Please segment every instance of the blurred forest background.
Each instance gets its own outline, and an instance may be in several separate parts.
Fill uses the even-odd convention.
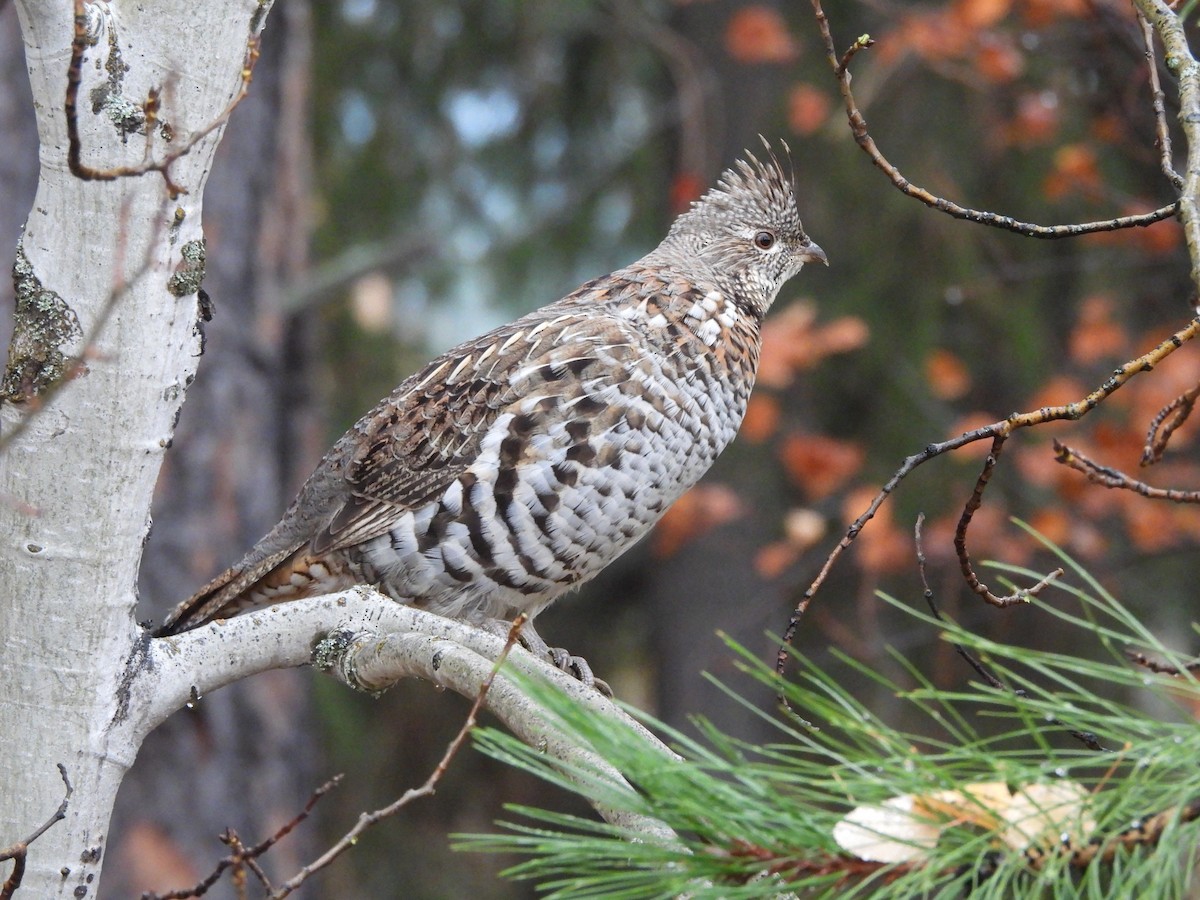
[[[215,308],[205,355],[164,471],[142,579],[143,618],[155,617],[238,556],[274,522],[309,469],[339,433],[432,354],[549,301],[653,248],[674,216],[760,135],[790,143],[806,230],[829,253],[829,270],[808,268],[785,289],[767,324],[760,382],[739,440],[650,537],[581,592],[538,619],[543,636],[586,657],[623,699],[678,726],[698,714],[749,740],[769,737],[762,724],[700,676],[708,671],[769,709],[772,697],[736,674],[718,629],[771,657],[790,611],[835,542],[907,454],[1010,413],[1083,398],[1115,368],[1185,324],[1195,301],[1179,227],[1173,222],[1068,241],[1039,241],[949,218],[901,195],[854,144],[809,4],[708,0],[336,0],[280,0],[272,12],[252,90],[231,120],[206,196],[210,294]],[[1160,168],[1141,31],[1126,0],[857,0],[827,4],[840,52],[865,32],[878,42],[853,60],[854,88],[875,139],[909,179],[959,203],[1050,225],[1148,211],[1175,198]],[[253,842],[285,822],[329,774],[349,773],[315,818],[267,858],[273,872],[292,871],[356,818],[424,780],[465,715],[466,702],[414,682],[371,700],[310,672],[273,674],[205,699],[151,738],[123,788],[105,875],[111,897],[193,883],[224,851],[215,837],[228,825]],[[1054,462],[1053,436],[1127,471],[1136,470],[1147,425],[1161,406],[1200,381],[1200,353],[1189,345],[1082,422],[1024,431],[1011,441],[969,537],[974,558],[1053,567],[1006,518],[1018,514],[1078,557],[1162,637],[1192,647],[1200,511],[1103,489]],[[922,603],[911,529],[923,511],[930,580],[944,611],[975,629],[1052,648],[1057,636],[1026,607],[997,612],[964,589],[950,539],[987,449],[982,443],[933,462],[910,475],[832,574],[803,621],[796,645],[820,660],[834,647],[903,681],[889,646],[947,687],[974,677],[935,635],[877,601],[877,589]],[[530,897],[531,887],[496,880],[508,860],[451,853],[448,833],[489,830],[507,802],[579,808],[539,783],[469,753],[459,756],[436,794],[376,829],[319,881],[309,897]],[[7,268],[36,184],[36,142],[13,8],[0,3],[0,264]],[[1200,487],[1193,433],[1185,426],[1149,480],[1161,486]],[[867,703],[885,718],[895,699],[882,693]]]

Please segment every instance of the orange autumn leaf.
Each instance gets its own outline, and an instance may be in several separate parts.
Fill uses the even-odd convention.
[[[1077,380],[1071,377],[1059,375],[1053,376],[1041,385],[1025,403],[1024,410],[1031,410],[1046,407],[1065,405],[1079,400],[1086,396],[1090,390]]]
[[[788,124],[794,132],[807,137],[819,130],[825,123],[828,118],[831,106],[831,99],[826,92],[808,83],[799,83],[791,89],[788,99]]]
[[[1021,13],[1027,25],[1034,28],[1041,28],[1049,25],[1059,18],[1079,18],[1090,14],[1089,0],[1021,0]]]
[[[778,63],[789,62],[798,55],[798,46],[787,29],[786,23],[778,11],[768,6],[755,4],[741,8],[732,14],[725,31],[725,45],[729,55],[741,63]]]
[[[1081,486],[1081,475],[1056,461],[1056,455],[1048,441],[1014,448],[1016,467],[1022,478],[1029,485],[1052,490],[1064,499],[1073,500],[1079,497]],[[1063,442],[1079,449],[1075,439],[1070,436],[1063,436]]]
[[[771,542],[761,547],[755,555],[754,568],[763,579],[772,580],[781,576],[798,560],[805,551],[817,543],[826,533],[825,518],[814,510],[803,508],[789,510],[783,519],[785,539]]]
[[[1142,502],[1126,503],[1123,509],[1126,529],[1129,539],[1140,553],[1162,552],[1176,545],[1178,541],[1178,535],[1175,529],[1170,526],[1170,507],[1165,504]],[[1137,495],[1129,495],[1140,500]]]
[[[974,33],[972,27],[958,19],[932,10],[908,15],[901,22],[894,40],[885,43],[899,43],[916,53],[924,59],[935,62],[965,56],[973,44]]]
[[[780,449],[780,457],[788,474],[806,493],[812,500],[819,500],[828,496],[842,486],[860,470],[865,458],[865,451],[857,444],[821,435],[790,434],[784,441]]]
[[[745,506],[731,487],[718,484],[701,484],[686,492],[666,513],[655,528],[650,551],[658,557],[671,556],[688,543],[717,527],[740,517],[745,514]]]
[[[869,336],[869,330],[864,320],[853,316],[840,317],[825,325],[817,326],[815,307],[808,303],[793,303],[766,321],[762,331],[762,348],[757,382],[768,387],[783,388],[791,384],[797,372],[813,368],[827,356],[851,351],[865,345]]]
[[[1183,243],[1183,227],[1177,219],[1171,218],[1160,221],[1148,227],[1125,230],[1135,232],[1134,237],[1140,249],[1152,255],[1163,256],[1176,251]],[[1127,205],[1122,211],[1122,215],[1132,215],[1143,214],[1156,208],[1149,202],[1136,202]]]
[[[977,71],[988,81],[999,84],[1008,83],[1019,77],[1024,68],[1024,56],[1012,41],[995,37],[982,38],[974,55],[974,63]]]
[[[1097,452],[1110,459],[1119,461],[1123,460],[1130,461],[1140,459],[1144,441],[1144,434],[1141,430],[1107,421],[1099,421],[1092,431],[1091,437]]]
[[[126,825],[124,837],[117,860],[134,882],[149,889],[166,892],[176,885],[196,883],[200,876],[188,855],[177,839],[156,823],[142,819]]]
[[[809,366],[815,365],[828,356],[852,351],[863,347],[869,339],[869,328],[866,321],[856,316],[842,316],[819,328],[816,335],[820,346],[819,352]]]
[[[800,556],[799,550],[786,541],[774,541],[759,548],[755,555],[754,562],[754,569],[760,577],[766,580],[773,580],[782,575]]]
[[[670,187],[670,201],[673,211],[681,212],[687,209],[692,201],[696,200],[701,196],[704,186],[702,179],[694,173],[682,172],[675,176]]]
[[[1029,519],[1030,527],[1060,547],[1069,548],[1073,554],[1089,559],[1100,559],[1108,549],[1108,543],[1092,522],[1077,509],[1060,506],[1038,509]]]
[[[1061,547],[1065,547],[1071,538],[1072,528],[1072,519],[1061,507],[1047,507],[1037,511],[1029,518],[1029,525],[1048,540]]]
[[[1076,143],[1062,146],[1055,152],[1053,168],[1046,177],[1043,187],[1044,192],[1049,199],[1056,200],[1073,193],[1093,194],[1097,192],[1101,184],[1098,160],[1094,151],[1088,145]]]
[[[967,26],[976,30],[990,27],[1008,15],[1012,5],[1012,0],[956,0],[951,8],[950,14]]]
[[[948,401],[960,398],[971,389],[971,376],[966,366],[958,356],[946,349],[936,349],[927,356],[924,363],[924,372],[931,391],[937,398]]]
[[[778,429],[781,413],[779,402],[775,397],[762,391],[757,391],[750,397],[739,434],[741,439],[753,443],[762,443],[772,437]]]
[[[1068,346],[1070,357],[1076,363],[1087,365],[1122,355],[1129,343],[1129,338],[1123,327],[1113,319],[1113,301],[1104,295],[1095,295],[1088,298],[1081,304],[1077,322],[1069,337]]]
[[[1092,118],[1089,128],[1089,135],[1097,141],[1107,144],[1116,144],[1125,139],[1127,131],[1125,119],[1113,112],[1104,112],[1096,115]]]
[[[1004,137],[1007,143],[1023,147],[1041,145],[1049,142],[1055,137],[1060,124],[1061,112],[1057,94],[1052,91],[1025,92],[1018,100],[1015,115],[1005,128]]]

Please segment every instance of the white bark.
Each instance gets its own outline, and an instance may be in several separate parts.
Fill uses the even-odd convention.
[[[22,890],[30,897],[95,897],[113,797],[138,745],[114,738],[110,725],[122,712],[126,663],[141,635],[132,617],[137,569],[153,485],[198,353],[194,289],[178,296],[167,288],[185,249],[201,238],[202,189],[221,130],[217,129],[171,166],[171,176],[187,193],[171,200],[159,173],[108,180],[81,180],[69,171],[65,103],[74,24],[72,3],[20,0],[17,4],[38,117],[41,167],[39,186],[21,244],[33,276],[78,322],[62,352],[85,357],[86,371],[54,396],[0,460],[0,631],[6,637],[0,673],[0,764],[5,774],[0,799],[0,846],[23,837],[55,810],[63,795],[55,764],[63,763],[75,789],[66,817],[32,846]],[[202,3],[160,0],[154,3],[96,3],[84,5],[99,40],[85,52],[77,115],[83,164],[99,169],[138,165],[148,151],[154,158],[216,119],[239,89],[251,21],[267,11],[251,0]],[[159,121],[169,123],[174,140],[119,132],[113,115],[142,105],[152,89],[162,89]],[[7,434],[37,404],[4,402],[0,425]],[[89,346],[84,346],[115,291],[111,315]],[[94,90],[111,80],[106,102],[93,112]]]

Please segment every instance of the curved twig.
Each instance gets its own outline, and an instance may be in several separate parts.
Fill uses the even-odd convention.
[[[926,574],[926,557],[924,551],[922,529],[925,517],[923,513],[919,513],[914,528],[914,539],[919,575],[923,590],[923,596],[933,616],[939,621],[946,621],[944,616],[937,604]],[[1008,687],[987,669],[961,643],[955,642],[951,644],[956,653],[993,689],[1009,691]]]
[[[1178,116],[1187,148],[1180,194],[1179,216],[1189,254],[1193,284],[1200,288],[1200,64],[1192,53],[1183,22],[1164,0],[1133,0],[1135,8],[1150,22],[1163,44],[1166,68],[1175,76],[1180,108]]]
[[[1118,217],[1100,221],[1047,226],[1019,221],[1011,217],[984,210],[971,209],[935,195],[923,188],[910,182],[882,153],[870,135],[866,121],[854,98],[847,66],[854,55],[873,43],[868,35],[860,36],[843,56],[838,55],[826,15],[819,0],[811,1],[825,48],[826,58],[837,79],[852,133],[859,146],[871,159],[875,166],[885,173],[896,188],[930,207],[957,218],[1040,239],[1058,239],[1136,227],[1145,227],[1177,215],[1180,209],[1180,200],[1145,214]]]
[[[1174,399],[1160,410],[1152,420],[1149,427],[1140,465],[1145,466],[1151,465],[1161,460],[1171,436],[1189,417],[1197,400],[1200,396],[1200,384],[1197,385]]]
[[[1003,447],[1010,433],[1001,433],[994,436],[992,447],[986,458],[972,494],[965,505],[955,531],[954,545],[962,573],[969,588],[988,603],[998,608],[1003,608],[1027,602],[1064,573],[1061,568],[1055,570],[1032,586],[1026,589],[1021,589],[1003,597],[997,596],[980,580],[971,563],[966,544],[967,531],[975,513],[982,506],[983,493],[998,462]]]
[[[232,848],[232,852],[217,862],[212,872],[195,885],[189,888],[172,890],[165,893],[145,892],[141,895],[141,900],[184,900],[202,896],[218,881],[225,871],[244,865],[251,868],[263,884],[269,886],[270,882],[255,861],[309,817],[319,800],[342,781],[345,776],[338,774],[323,784],[313,792],[302,810],[270,836],[255,846],[245,847],[236,833],[230,828],[219,838]]]
[[[1129,490],[1149,499],[1160,499],[1180,503],[1200,503],[1200,490],[1184,490],[1153,487],[1115,468],[1102,465],[1076,450],[1055,439],[1056,461],[1085,474],[1089,481],[1109,488]]]
[[[147,157],[141,164],[99,169],[83,164],[81,160],[82,147],[78,129],[77,101],[82,79],[83,57],[89,44],[87,7],[84,0],[74,0],[74,28],[64,104],[68,138],[68,166],[73,175],[83,180],[109,181],[124,177],[136,177],[156,170],[161,174],[172,198],[189,191],[173,181],[169,171],[171,164],[187,154],[201,141],[226,123],[233,111],[248,93],[254,68],[260,53],[260,36],[252,31],[248,39],[245,59],[240,75],[240,86],[224,110],[205,126],[193,133],[158,160],[150,158],[150,145],[159,110],[160,89],[151,89],[143,107],[147,140]]]

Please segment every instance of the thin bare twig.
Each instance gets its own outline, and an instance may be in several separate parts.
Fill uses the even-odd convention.
[[[875,42],[869,35],[865,34],[858,37],[842,56],[835,69],[836,76],[840,79],[844,77],[852,60],[860,51],[874,46]]]
[[[985,460],[984,465],[971,495],[964,507],[955,531],[954,545],[960,568],[969,588],[988,603],[998,608],[1004,608],[1028,601],[1030,597],[1035,596],[1062,574],[1063,569],[1056,569],[1030,588],[1019,590],[1003,597],[997,596],[980,580],[972,565],[966,544],[967,532],[974,515],[982,504],[983,494],[998,462],[1003,447],[1009,436],[1009,432],[994,435],[992,447]]]
[[[470,735],[497,674],[520,637],[520,633],[528,618],[523,612],[515,618],[509,631],[505,645],[489,674],[480,687],[466,719],[433,771],[422,785],[410,789],[388,806],[361,815],[355,825],[338,841],[316,860],[306,865],[294,876],[270,894],[271,900],[280,900],[293,892],[314,873],[326,867],[357,842],[362,833],[381,821],[393,816],[414,800],[434,794],[438,784]]]
[[[1168,443],[1175,430],[1181,426],[1190,415],[1197,400],[1200,396],[1200,384],[1197,385],[1174,399],[1160,410],[1150,424],[1140,465],[1147,466],[1159,462],[1164,454]]]
[[[922,529],[925,517],[923,512],[917,517],[914,529],[914,538],[919,575],[923,589],[923,596],[933,616],[940,621],[945,621],[943,614],[937,605],[926,575],[926,557],[924,551]],[[956,652],[990,687],[1000,690],[1010,690],[999,679],[992,674],[961,644],[954,642],[952,646]]]
[[[917,518],[914,537],[917,550],[918,568],[926,602],[934,616],[940,621],[944,621],[944,617],[937,606],[926,576],[926,559],[924,554],[921,530],[925,515],[921,513]],[[1019,697],[1026,695],[1023,690],[1010,688],[992,674],[961,644],[953,641],[952,646],[961,658],[993,689],[1005,691]],[[1068,733],[1092,750],[1103,751],[1103,747],[1094,733],[1068,729]],[[1051,579],[1043,579],[1042,586]]]
[[[255,861],[307,819],[321,798],[340,783],[344,777],[341,773],[326,782],[313,792],[302,810],[272,835],[254,847],[246,849],[233,829],[227,829],[220,839],[234,851],[219,861],[212,872],[193,887],[174,890],[161,894],[146,892],[141,895],[141,900],[184,900],[204,895],[227,870],[248,866],[269,890],[270,882]]]
[[[58,762],[57,768],[64,785],[65,792],[63,799],[54,813],[40,826],[24,839],[0,850],[0,862],[12,859],[14,863],[12,872],[0,888],[0,900],[11,900],[15,892],[20,886],[23,878],[29,846],[37,840],[51,827],[65,817],[73,790],[65,765]]]
[[[915,469],[932,459],[980,440],[1007,437],[1020,428],[1032,427],[1053,421],[1074,421],[1083,417],[1136,375],[1151,371],[1166,357],[1200,333],[1200,317],[1196,317],[1186,326],[1145,354],[1122,365],[1101,385],[1081,400],[1060,406],[1046,407],[1023,413],[1016,413],[1003,420],[973,430],[943,442],[929,444],[921,451],[908,457],[879,491],[864,512],[851,523],[843,537],[827,556],[815,579],[804,592],[789,618],[777,656],[776,667],[779,674],[784,673],[789,655],[789,648],[805,612],[842,553],[854,542],[861,531],[904,478]],[[990,467],[985,467],[990,478]]]
[[[364,832],[379,822],[393,816],[414,800],[432,794],[466,741],[475,725],[480,711],[497,674],[515,644],[528,617],[522,613],[513,621],[504,647],[476,695],[465,721],[432,773],[421,786],[409,790],[391,804],[375,811],[363,813],[351,829],[316,860],[306,865],[290,879],[276,888],[257,861],[279,841],[306,819],[319,799],[342,780],[342,775],[336,776],[316,790],[302,811],[274,834],[255,846],[246,849],[235,831],[228,829],[220,839],[231,848],[231,853],[219,861],[209,875],[195,886],[163,894],[145,893],[141,900],[181,900],[202,896],[227,871],[233,870],[235,879],[242,879],[247,868],[264,885],[271,900],[280,900],[293,892],[311,876],[330,864],[356,843]]]
[[[1160,162],[1163,173],[1175,188],[1183,188],[1183,177],[1174,169],[1171,139],[1165,108],[1165,95],[1161,87],[1154,44],[1153,28],[1140,10],[1136,12],[1141,26],[1152,96],[1152,101],[1156,124],[1156,143],[1160,153]]]
[[[1120,470],[1099,464],[1080,452],[1055,439],[1056,461],[1085,474],[1089,481],[1109,488],[1129,490],[1149,499],[1161,499],[1179,503],[1200,503],[1200,491],[1157,488],[1135,479]]]
[[[160,88],[151,89],[143,106],[144,126],[146,137],[146,158],[141,164],[100,169],[83,164],[81,158],[82,150],[78,127],[78,95],[82,80],[83,58],[89,44],[87,6],[84,0],[74,0],[74,29],[64,105],[67,121],[69,170],[81,180],[111,181],[123,177],[136,177],[155,171],[161,174],[172,198],[189,192],[172,180],[169,171],[171,164],[191,151],[198,143],[227,122],[233,111],[247,95],[260,51],[260,36],[253,32],[248,39],[239,88],[222,112],[206,125],[192,134],[157,160],[151,157],[150,150],[160,107]]]
[[[1048,226],[1024,222],[992,212],[967,208],[933,194],[920,186],[912,184],[881,152],[870,135],[866,121],[854,98],[847,66],[854,55],[871,44],[869,36],[861,36],[843,56],[838,55],[827,18],[820,0],[811,0],[817,22],[825,47],[826,58],[838,82],[852,133],[857,143],[879,169],[885,173],[897,189],[930,207],[957,218],[1041,239],[1058,239],[1135,227],[1144,227],[1175,216],[1181,207],[1178,201],[1145,214],[1119,217],[1101,221]]]
[[[1111,863],[1119,851],[1156,846],[1169,826],[1188,823],[1200,819],[1200,797],[1142,819],[1118,834],[1108,838],[1090,840],[1088,845],[1071,851],[1069,846],[1063,849],[1070,850],[1070,866],[1080,871],[1096,863]],[[1025,851],[1026,860],[1034,869],[1039,869],[1061,850],[1048,851],[1037,848],[1031,848]]]
[[[1200,672],[1200,661],[1195,661],[1180,667],[1164,663],[1150,658],[1140,651],[1128,651],[1127,656],[1133,663],[1151,672],[1158,674],[1166,674],[1178,677],[1186,673],[1194,675]]]

